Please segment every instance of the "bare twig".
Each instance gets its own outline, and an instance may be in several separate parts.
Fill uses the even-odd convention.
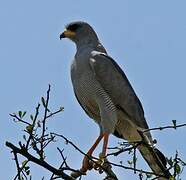
[[[19,167],[20,171],[20,174],[22,172],[23,174],[23,170],[29,161],[27,161],[23,164],[21,165],[23,166]],[[18,178],[19,172],[18,170],[18,172],[14,179],[15,180]],[[18,159],[18,158],[17,157],[17,159]],[[26,177],[26,179],[27,179],[27,178]]]
[[[63,135],[62,134],[52,133],[50,133],[56,136],[60,137],[64,139],[66,143],[71,145],[82,154],[85,156],[87,156],[91,161],[92,159],[78,147],[71,141]],[[94,157],[94,159],[99,160],[99,159]]]
[[[139,173],[139,179],[142,180],[143,180],[143,176],[142,173]]]
[[[28,153],[27,149],[23,148],[25,147],[20,148],[16,147],[16,146],[9,142],[6,142],[6,146],[13,150],[14,153],[19,154],[20,154],[25,157],[30,161],[35,163],[55,174],[58,175],[63,178],[67,180],[74,180],[74,178],[70,177],[70,176],[63,172],[63,170],[54,168],[54,167],[49,164],[45,161],[43,161],[35,157],[29,153]]]
[[[50,114],[46,116],[46,120],[47,119],[53,116],[54,115],[59,113],[63,111],[64,108],[62,107],[60,107],[59,110],[56,111],[51,113]]]
[[[43,152],[44,146],[44,140],[46,128],[46,122],[48,109],[48,105],[50,96],[50,86],[51,88],[50,83],[47,91],[47,96],[45,104],[45,105],[44,109],[45,107],[44,117],[42,123],[43,127],[42,128],[41,143],[40,142],[41,148],[41,158],[44,159],[44,153],[43,155],[44,150]]]
[[[17,154],[14,150],[13,152],[16,164],[17,170],[17,176],[19,180],[21,180],[21,171],[19,165]]]
[[[121,167],[121,168],[134,171],[143,173],[148,174],[154,175],[162,177],[164,176],[154,173],[155,172],[146,171],[139,169],[135,168],[122,165],[110,162],[109,163],[109,164],[117,167]],[[69,139],[64,136],[60,134],[55,133],[51,133],[62,138],[68,143],[71,145],[82,154],[86,156],[92,161],[95,163],[97,162],[93,160],[96,159],[98,159],[94,157],[92,158],[86,155],[88,154],[85,153],[72,142],[73,141],[67,140]],[[104,169],[105,173],[106,172],[108,171]]]
[[[17,119],[17,122],[21,122],[27,125],[31,125],[31,124],[18,117],[17,115],[13,113],[14,114],[8,114],[15,119]]]
[[[63,160],[63,161],[60,166],[59,168],[60,170],[63,166],[64,165],[66,166],[64,167],[69,167],[67,164],[66,159],[68,158],[64,157],[63,153],[64,149],[62,150],[60,150],[57,146],[57,149],[59,152]],[[54,172],[50,178],[50,180],[56,179],[55,178],[57,177],[54,178],[54,174],[55,176]]]
[[[27,150],[28,148],[28,147],[33,136],[32,134],[34,129],[37,118],[38,117],[40,104],[38,102],[38,106],[36,107],[36,111],[35,116],[33,120],[33,122],[31,126],[31,129],[29,133],[29,137],[27,141],[26,148]]]
[[[141,173],[149,174],[150,175],[154,175],[162,177],[164,176],[157,174],[153,172],[143,170],[139,169],[135,169],[132,167],[125,166],[120,164],[112,163],[114,162],[109,162],[110,164],[116,167],[118,167],[129,170],[135,171]]]
[[[66,161],[66,159],[68,158],[64,157],[63,152],[65,150],[59,150],[61,149],[57,147],[57,149],[59,152],[63,160],[62,164],[61,164],[60,168],[63,167],[64,164],[66,167],[69,167]]]
[[[117,180],[117,177],[113,171],[112,172],[111,166],[108,166],[109,162],[107,161],[106,160],[105,164],[101,165],[96,161],[94,160],[99,160],[99,159],[94,157],[90,157],[85,153],[71,141],[67,138],[64,136],[60,134],[55,133],[51,133],[54,135],[62,138],[66,141],[66,143],[71,145],[78,151],[85,156],[91,161],[103,170],[109,177],[110,179],[111,177],[115,180]],[[84,175],[81,171],[77,171],[76,176],[76,178],[82,175]]]
[[[178,152],[176,150],[175,159],[174,157],[175,162],[174,167],[174,172],[173,177],[176,178],[177,172],[177,168],[178,162],[177,157],[178,159]]]
[[[180,124],[175,126],[175,125],[164,126],[152,128],[144,130],[143,133],[150,131],[159,130],[170,129],[174,129],[184,127],[186,127],[186,123],[184,124]]]
[[[136,159],[137,161],[136,152],[136,146],[134,149],[133,160],[133,164],[134,172],[136,175]]]
[[[138,147],[141,143],[141,141],[137,142],[134,142],[136,143],[131,145],[130,143],[127,143],[129,144],[127,145],[132,147],[122,148],[124,147],[118,148],[120,147],[108,148],[109,149],[120,149],[118,151],[110,153],[107,154],[107,158],[109,156],[115,155],[113,156],[118,156],[120,154],[124,152],[128,152]]]
[[[32,162],[46,169],[52,173],[50,180],[61,179],[74,180],[74,177],[81,179],[82,175],[86,174],[80,171],[81,170],[76,170],[70,167],[67,162],[67,157],[64,156],[63,151],[57,148],[62,158],[62,162],[58,168],[56,168],[45,161],[44,157],[45,149],[51,142],[55,142],[54,138],[59,137],[63,138],[67,144],[70,144],[76,150],[81,154],[87,157],[90,163],[90,166],[96,170],[101,174],[101,173],[105,172],[106,174],[105,180],[119,180],[115,174],[112,169],[112,166],[119,167],[123,169],[130,170],[139,175],[139,179],[142,180],[144,174],[149,175],[155,176],[154,179],[158,179],[160,177],[165,177],[162,175],[156,174],[153,172],[143,170],[136,168],[136,150],[141,143],[147,145],[147,147],[152,148],[147,139],[144,133],[155,130],[174,129],[186,126],[186,124],[182,124],[176,125],[176,120],[173,120],[173,125],[159,127],[148,129],[143,131],[139,131],[140,136],[141,134],[142,141],[132,142],[124,142],[117,147],[109,148],[107,149],[115,150],[116,152],[107,153],[107,157],[112,155],[116,156],[124,152],[132,153],[133,157],[133,166],[126,166],[121,163],[119,164],[109,162],[106,158],[104,163],[100,164],[98,158],[89,156],[85,153],[82,150],[66,137],[64,135],[55,133],[46,133],[47,128],[46,124],[47,122],[46,120],[54,115],[63,111],[63,107],[59,108],[59,110],[52,112],[48,109],[50,97],[50,84],[47,91],[46,101],[42,96],[41,102],[42,101],[44,108],[44,114],[41,122],[38,117],[40,108],[40,103],[36,108],[34,117],[31,114],[31,123],[28,122],[22,119],[26,113],[19,110],[18,115],[14,114],[10,114],[15,122],[20,122],[26,126],[25,132],[29,134],[28,139],[24,134],[24,140],[26,141],[26,145],[19,142],[19,146],[16,146],[10,142],[6,142],[6,146],[12,150],[17,169],[17,174],[14,180],[28,179],[26,175],[28,175],[26,169],[30,167],[25,165],[29,162]],[[174,171],[173,177],[176,178],[178,177],[181,171],[180,165],[182,166],[186,166],[186,163],[178,157],[178,153],[176,152],[175,159],[174,157],[170,164],[169,170],[173,169]],[[19,165],[19,158],[18,154],[25,157],[27,159],[25,164],[22,161],[22,166]],[[35,151],[39,156],[38,158],[30,153],[30,149]],[[71,176],[66,173],[66,171],[72,172],[76,176]]]

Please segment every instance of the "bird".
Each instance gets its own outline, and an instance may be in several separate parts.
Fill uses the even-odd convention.
[[[103,140],[102,152],[100,154],[100,159],[104,159],[107,154],[107,149],[110,135],[112,134],[119,138],[126,140],[130,143],[136,142],[140,142],[137,147],[143,157],[154,173],[159,176],[159,180],[168,179],[171,175],[166,166],[166,158],[154,145],[151,133],[148,131],[149,127],[145,118],[143,107],[128,79],[124,72],[112,57],[108,55],[107,51],[101,43],[94,29],[87,22],[81,21],[75,21],[66,25],[64,30],[60,35],[60,39],[67,38],[76,44],[76,52],[71,65],[71,79],[75,95],[79,103],[88,116],[98,124],[100,132],[97,138],[89,150],[83,160],[82,166],[80,170],[85,173],[89,170],[90,163],[88,157],[91,157],[98,144]]]

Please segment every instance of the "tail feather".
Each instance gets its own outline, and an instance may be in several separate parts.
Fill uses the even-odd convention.
[[[166,159],[162,152],[161,152],[157,149],[153,147],[143,143],[139,145],[138,148],[140,152],[152,170],[157,176],[161,176],[157,179],[162,180],[164,180],[169,179],[171,175],[169,171],[167,170],[166,165]]]
[[[164,166],[165,168],[167,164],[167,161],[163,153],[156,148],[154,148],[154,150],[156,153],[158,157],[161,161]]]
[[[133,144],[133,142],[139,142],[139,144],[137,147],[140,152],[147,163],[154,173],[158,176],[158,180],[166,180],[170,179],[171,175],[169,171],[167,170],[166,165],[167,164],[165,156],[157,149],[153,146],[153,141],[150,133],[148,130],[145,134],[140,128],[137,128],[133,125],[130,124],[129,121],[124,120],[119,122],[121,123],[119,124],[118,124],[115,131],[114,130],[114,135],[120,138],[121,138],[125,139],[129,141],[129,143]]]

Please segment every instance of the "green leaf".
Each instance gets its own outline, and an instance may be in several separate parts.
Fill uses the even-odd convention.
[[[30,115],[31,120],[33,121],[34,119],[33,115]]]
[[[25,166],[24,170],[25,168],[25,172],[26,171],[30,169],[30,167],[29,166]]]
[[[22,115],[22,119],[26,114],[26,111],[24,111]]]
[[[64,111],[64,107],[60,107],[60,111]]]
[[[22,111],[18,111],[18,114],[21,119],[22,117]]]
[[[129,160],[127,161],[129,165],[132,165],[133,163],[133,161]]]
[[[186,166],[186,163],[181,159],[180,158],[180,162],[182,166]]]
[[[181,170],[181,168],[179,164],[176,164],[175,168],[176,172],[176,174],[180,174]]]
[[[28,171],[25,171],[27,176],[30,174],[30,170],[26,170]]]
[[[27,140],[26,139],[26,135],[23,135],[23,138],[26,142]]]
[[[32,133],[33,127],[33,125],[28,125],[27,127],[26,125],[26,130],[30,133]]]
[[[176,120],[172,120],[173,125],[176,130]]]
[[[171,166],[173,165],[173,161],[171,156],[170,159],[167,159],[168,164]]]
[[[172,176],[168,179],[171,180],[177,180]]]
[[[29,160],[26,160],[22,161],[22,166],[25,166],[28,161]]]

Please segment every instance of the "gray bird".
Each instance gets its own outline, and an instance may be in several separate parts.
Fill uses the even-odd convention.
[[[86,154],[91,157],[93,152],[101,140],[103,139],[103,144],[102,153],[100,154],[100,158],[105,158],[108,143],[109,135],[113,134],[118,137],[126,140],[130,143],[136,142],[140,142],[137,147],[144,158],[154,173],[163,177],[158,179],[167,179],[171,176],[166,167],[166,160],[163,154],[157,149],[153,147],[153,140],[149,130],[145,133],[142,131],[149,129],[144,114],[142,105],[135,93],[125,74],[116,62],[109,56],[101,43],[92,27],[87,22],[72,22],[66,26],[65,31],[60,35],[60,39],[64,38],[68,38],[76,44],[77,51],[71,66],[71,78],[75,95],[80,105],[88,115],[91,118],[100,126],[100,134],[93,145]],[[86,172],[90,168],[89,159],[85,155],[81,170],[82,172]]]

